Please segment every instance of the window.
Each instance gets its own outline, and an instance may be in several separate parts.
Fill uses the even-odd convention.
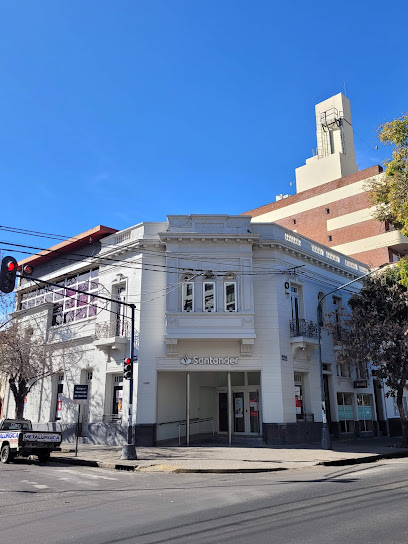
[[[301,287],[294,285],[290,285],[291,301],[291,318],[292,322],[291,324],[291,328],[296,336],[298,336],[301,334],[300,313],[301,315],[300,301]]]
[[[216,310],[215,301],[215,282],[203,282],[203,310],[206,312],[213,312]]]
[[[292,224],[295,225],[296,225],[296,219],[292,219]]]
[[[182,309],[185,312],[189,312],[194,310],[194,283],[192,282],[183,283],[182,298],[183,296]]]
[[[349,393],[337,393],[338,414],[340,425],[341,432],[345,433],[349,433],[354,432],[355,428],[354,418],[353,403],[353,394]]]
[[[72,275],[58,282],[58,287],[48,286],[30,291],[21,295],[20,304],[20,310],[28,309],[44,303],[54,303],[52,318],[52,326],[55,326],[76,321],[83,318],[96,316],[97,311],[96,300],[92,295],[92,293],[97,294],[99,286],[98,273],[98,268]],[[77,293],[68,287],[71,287],[84,293]],[[85,294],[85,291],[91,293],[91,295]]]
[[[337,366],[337,376],[346,378],[350,378],[351,376],[351,372],[350,365],[347,363],[338,363]]]
[[[295,401],[296,419],[304,419],[303,396],[303,374],[295,373],[294,375],[295,397]]]
[[[331,242],[332,240],[332,235],[329,235],[328,237],[328,241]]]
[[[236,312],[237,310],[236,291],[236,283],[234,282],[225,282],[224,285],[225,310],[227,312]]]
[[[366,362],[360,362],[356,364],[356,373],[357,379],[367,379],[368,377],[367,365]]]
[[[204,277],[202,282],[195,283],[192,277],[187,275],[182,278],[182,285],[181,306],[183,312],[192,312],[197,311],[195,308],[194,297],[195,288],[199,288],[198,297],[202,297],[202,307],[198,301],[198,311],[209,313],[217,312],[217,282],[216,277],[212,272],[208,272]],[[237,298],[237,284],[235,280],[235,274],[229,273],[224,276],[223,290],[224,298],[224,303],[218,302],[219,311],[232,312],[237,312],[238,307]]]
[[[330,208],[326,208],[326,214],[330,214]]]
[[[360,431],[373,431],[373,424],[371,395],[367,394],[357,394],[357,401],[358,417],[360,424]]]
[[[403,396],[402,401],[403,401],[403,405],[405,416],[408,417],[408,413],[407,398],[406,396]],[[400,417],[399,411],[396,400],[394,397],[394,415],[398,417]]]

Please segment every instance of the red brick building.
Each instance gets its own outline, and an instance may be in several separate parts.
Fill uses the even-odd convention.
[[[249,211],[243,215],[251,215],[254,222],[275,222],[283,226],[375,267],[387,262],[394,262],[404,255],[408,253],[408,239],[399,232],[372,217],[373,208],[365,189],[367,182],[370,178],[383,176],[382,167],[378,165],[359,171],[355,162],[355,158],[350,106],[349,100],[340,93],[316,106],[316,129],[318,146],[315,155],[306,161],[305,165],[296,170],[296,181],[297,193],[291,196],[278,194],[277,201]]]

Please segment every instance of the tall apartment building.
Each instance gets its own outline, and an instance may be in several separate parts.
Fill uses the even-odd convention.
[[[359,171],[356,163],[351,115],[350,100],[340,93],[315,106],[316,122],[317,150],[313,157],[306,160],[306,164],[296,169],[296,195],[278,195],[274,202],[244,213],[251,216],[255,222],[274,222],[319,242],[374,267],[386,262],[394,262],[408,253],[408,239],[385,223],[377,221],[372,215],[373,209],[365,188],[371,178],[381,178],[384,174],[382,168],[378,165]]]

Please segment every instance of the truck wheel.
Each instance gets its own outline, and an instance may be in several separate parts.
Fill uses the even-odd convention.
[[[10,445],[8,444],[4,444],[1,449],[0,458],[0,459],[2,463],[8,463],[14,459],[14,455],[11,452]]]
[[[49,461],[50,457],[50,452],[43,452],[39,454],[38,453],[38,458],[41,463],[43,463]]]

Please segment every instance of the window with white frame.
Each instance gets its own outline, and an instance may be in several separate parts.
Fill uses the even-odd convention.
[[[200,311],[212,313],[217,311],[217,282],[216,277],[211,271],[204,276],[203,281],[196,284],[191,276],[185,276],[182,278],[181,301],[181,307],[183,312],[196,312],[194,299],[195,295],[195,289],[199,288],[199,294],[202,298],[202,306],[198,308]],[[218,308],[224,307],[224,312],[237,312],[238,308],[237,297],[237,284],[235,274],[229,273],[224,276],[223,289],[223,303],[218,300]]]
[[[372,396],[369,394],[357,394],[357,403],[358,417],[360,424],[360,431],[373,431],[373,424],[372,401]]]
[[[190,281],[186,281],[188,282],[183,283],[182,294],[182,310],[185,312],[190,312],[194,311],[194,282]]]
[[[341,432],[345,433],[349,433],[354,432],[355,428],[354,416],[353,401],[353,394],[349,393],[337,393],[338,415],[340,426]]]
[[[216,311],[216,306],[215,289],[216,285],[215,282],[203,281],[203,311],[208,312],[212,312]]]
[[[88,317],[92,317],[96,315],[97,311],[96,299],[91,294],[97,294],[99,289],[98,268],[85,271],[71,275],[57,282],[59,287],[48,286],[30,291],[21,295],[20,310],[28,309],[43,303],[54,303],[52,321],[52,326],[55,326],[80,320]],[[82,291],[82,293],[78,293],[72,289]]]
[[[235,281],[224,281],[224,290],[225,312],[237,312],[237,289]]]

